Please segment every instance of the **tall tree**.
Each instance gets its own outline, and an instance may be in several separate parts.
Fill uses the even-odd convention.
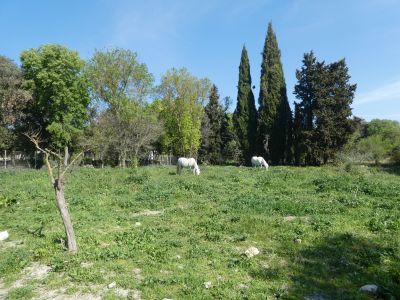
[[[246,48],[243,46],[239,68],[238,95],[236,108],[233,115],[233,121],[235,128],[238,141],[240,146],[241,154],[241,160],[246,164],[250,163],[251,156],[255,154],[257,122],[257,113],[254,96],[252,91],[252,87],[250,71],[250,65]]]
[[[221,131],[222,124],[224,116],[224,111],[222,106],[219,102],[219,98],[218,89],[215,85],[213,85],[210,92],[209,101],[204,109],[205,113],[202,124],[202,146],[199,151],[202,161],[206,161],[213,164],[217,164],[221,163],[222,158],[221,153],[222,146]]]
[[[15,148],[16,136],[15,128],[16,124],[24,114],[24,111],[26,107],[31,100],[31,93],[24,88],[25,83],[21,69],[11,60],[3,56],[0,56],[0,144],[1,150]]]
[[[24,123],[24,128],[32,130],[41,130],[43,141],[56,148],[63,146],[65,151],[64,159],[68,160],[68,147],[71,146],[74,137],[81,134],[83,126],[87,116],[87,110],[90,100],[88,96],[86,80],[82,74],[82,69],[84,66],[84,62],[77,53],[59,45],[45,45],[37,49],[33,49],[22,52],[21,57],[22,67],[26,81],[27,88],[32,92],[33,102],[28,106]]]
[[[276,36],[272,28],[272,23],[269,23],[265,42],[262,57],[259,101],[258,120],[258,139],[257,137],[258,152],[270,159],[272,163],[287,163],[291,161],[292,143],[292,115],[287,96],[285,80],[280,56],[281,56],[277,41]]]
[[[124,168],[126,165],[127,156],[130,151],[129,142],[125,139],[131,134],[129,126],[125,126],[126,116],[133,118],[132,113],[134,111],[140,114],[140,110],[132,110],[132,107],[140,107],[152,91],[153,85],[153,77],[144,63],[138,63],[137,54],[129,50],[118,48],[103,51],[96,51],[92,58],[88,62],[85,72],[88,79],[93,97],[101,101],[107,105],[113,118],[120,126],[117,132],[120,139],[117,146],[119,166]]]
[[[183,155],[196,156],[201,142],[201,122],[203,117],[204,111],[203,105],[207,98],[209,93],[211,84],[207,78],[199,79],[193,76],[185,69],[173,69],[169,70],[162,76],[161,83],[159,87],[159,93],[162,100],[162,109],[161,114],[165,124],[166,130],[162,140],[162,147],[165,152],[171,150],[177,155]]]
[[[296,149],[301,152],[295,155],[307,164],[316,164],[325,163],[335,155],[346,143],[354,130],[353,122],[350,118],[352,113],[350,106],[353,100],[356,87],[357,86],[349,83],[350,78],[346,64],[344,59],[327,65],[325,62],[318,62],[312,52],[304,54],[302,70],[296,70],[296,75],[298,82],[295,87],[295,95],[300,101],[296,107]]]
[[[5,57],[0,55],[0,123],[4,126],[14,125],[16,121],[22,117],[26,106],[31,99],[31,93],[24,87],[25,83],[21,69],[12,61]]]
[[[323,75],[323,64],[319,63],[314,55],[312,51],[309,53],[305,53],[302,61],[303,65],[300,70],[296,70],[296,76],[298,83],[296,84],[294,93],[301,102],[295,103],[294,132],[294,147],[296,164],[316,164],[315,157],[316,142],[314,132],[315,110],[317,98],[316,94],[320,80]]]
[[[77,53],[59,45],[45,45],[39,48],[25,51],[21,54],[22,69],[29,88],[33,96],[33,100],[28,107],[26,115],[21,122],[31,131],[27,135],[39,151],[45,153],[45,160],[55,193],[58,208],[62,218],[66,234],[69,252],[77,252],[77,247],[73,227],[64,194],[64,175],[76,158],[64,166],[63,161],[67,155],[66,150],[63,158],[62,151],[71,145],[74,135],[81,132],[87,116],[87,109],[90,102],[85,77],[81,74],[84,63],[80,58]],[[51,165],[50,157],[54,157],[57,162],[56,167]],[[57,172],[52,172],[55,167]]]

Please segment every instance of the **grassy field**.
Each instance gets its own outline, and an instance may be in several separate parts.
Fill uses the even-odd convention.
[[[173,167],[146,167],[135,170],[105,169],[77,169],[68,175],[66,193],[80,250],[76,256],[68,255],[63,248],[64,232],[47,175],[45,170],[0,171],[0,231],[8,229],[10,236],[7,242],[0,242],[0,298],[15,299],[45,298],[104,299],[276,299],[376,299],[400,299],[400,169],[379,169],[360,166],[346,169],[332,167],[314,168],[272,167],[268,171],[241,167],[204,167],[199,178],[188,173],[177,177]],[[358,291],[361,286],[371,283],[379,285],[378,295],[374,296]],[[249,258],[243,254],[250,245],[260,249],[260,255]]]

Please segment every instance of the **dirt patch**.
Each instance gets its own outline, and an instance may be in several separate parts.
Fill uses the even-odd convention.
[[[283,216],[283,221],[288,222],[292,221],[298,218],[295,216],[285,216],[284,218]]]
[[[12,248],[17,247],[23,244],[23,241],[17,240],[19,241],[4,241],[1,243],[0,244],[0,249],[1,247],[6,248]]]
[[[141,273],[142,273],[142,270],[138,268],[134,268],[133,270],[134,278],[139,282],[141,282],[144,278]]]
[[[71,295],[66,295],[62,293],[60,293],[60,290],[51,290],[49,291],[41,292],[39,296],[31,299],[34,300],[50,300],[48,299],[57,300],[102,300],[101,296],[90,294],[85,293],[77,292]]]
[[[51,267],[41,264],[37,262],[34,262],[29,266],[25,268],[22,272],[22,277],[14,282],[12,285],[12,288],[19,288],[24,286],[30,280],[41,280],[45,279],[51,269]]]
[[[41,280],[45,278],[48,274],[51,269],[51,267],[44,265],[35,262],[35,263],[24,269],[24,273],[28,278],[32,279]]]
[[[163,214],[163,211],[155,210],[143,210],[143,211],[135,213],[134,213],[131,215],[135,217],[140,216],[157,216]]]
[[[8,293],[9,289],[5,288],[4,285],[3,281],[0,278],[0,299],[5,299],[5,298]]]
[[[308,219],[308,217],[304,216],[300,217],[296,216],[292,216],[291,215],[283,217],[283,221],[286,222],[290,222],[295,220],[298,219],[303,221]]]

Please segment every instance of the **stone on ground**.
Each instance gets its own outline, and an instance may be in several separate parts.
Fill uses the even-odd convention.
[[[378,289],[378,286],[374,284],[368,284],[363,286],[358,290],[365,292],[372,293],[374,294],[377,293]]]
[[[255,256],[259,254],[261,252],[255,247],[251,247],[249,248],[245,251],[245,255],[250,258]]]

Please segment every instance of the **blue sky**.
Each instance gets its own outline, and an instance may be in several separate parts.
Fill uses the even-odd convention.
[[[94,50],[109,47],[119,47],[128,48],[138,53],[140,61],[146,63],[158,82],[161,74],[171,67],[186,67],[194,76],[210,78],[219,88],[221,97],[229,96],[236,102],[238,71],[241,49],[244,43],[249,53],[255,97],[258,98],[261,57],[268,22],[272,21],[281,51],[290,104],[294,101],[293,88],[296,82],[295,69],[300,68],[303,53],[313,50],[319,59],[328,62],[346,58],[352,80],[358,87],[353,106],[353,113],[368,120],[376,118],[400,119],[400,1],[396,0],[274,0],[219,0],[185,1],[151,0],[147,1],[97,0],[2,0],[0,8],[0,54],[7,56],[18,62],[20,52],[25,49],[37,47],[45,43],[59,43],[79,52],[84,59],[90,58]]]

